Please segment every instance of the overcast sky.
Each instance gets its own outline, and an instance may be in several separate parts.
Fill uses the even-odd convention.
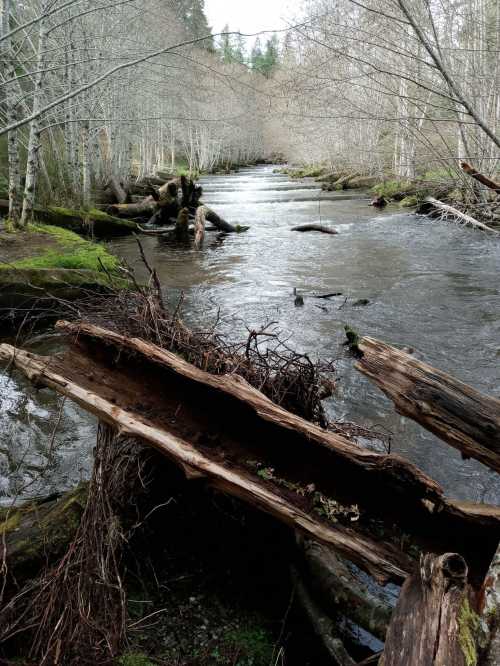
[[[292,18],[299,4],[299,0],[205,0],[205,9],[208,20],[215,34],[221,31],[227,23],[231,30],[239,30],[246,33],[253,33],[263,30],[277,30],[287,26],[281,17]]]

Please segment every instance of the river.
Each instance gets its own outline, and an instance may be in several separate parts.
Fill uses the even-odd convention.
[[[171,303],[184,291],[183,317],[193,325],[207,326],[214,321],[220,309],[220,329],[233,338],[242,339],[248,327],[254,328],[272,320],[289,339],[290,346],[316,357],[337,359],[338,392],[326,403],[331,418],[384,428],[392,432],[392,451],[407,457],[442,484],[447,494],[459,499],[499,503],[500,483],[496,474],[473,460],[463,461],[460,454],[412,422],[396,414],[391,402],[353,368],[353,362],[342,346],[346,322],[361,333],[415,349],[415,355],[488,394],[500,397],[500,293],[497,287],[500,252],[499,240],[476,231],[415,216],[392,206],[380,212],[369,206],[369,192],[323,193],[313,181],[292,181],[267,166],[243,169],[236,175],[203,177],[204,201],[230,222],[251,226],[248,232],[224,236],[209,233],[202,252],[157,238],[143,237],[143,244]],[[0,434],[0,500],[18,492],[24,495],[68,486],[88,473],[95,429],[92,419],[67,402],[61,407],[47,391],[35,393],[17,376],[10,378],[0,375],[2,430]],[[134,239],[124,238],[110,242],[110,248],[143,275]],[[338,235],[292,232],[289,228],[305,222],[320,222],[337,228]],[[24,455],[36,472],[37,466],[46,470],[42,480],[24,486],[37,476],[27,471],[13,475],[14,463]],[[47,439],[60,412],[60,426],[48,457]],[[303,307],[294,306],[294,288],[305,298]],[[339,292],[343,295],[322,301],[312,295]],[[358,299],[369,299],[367,306],[353,306]]]

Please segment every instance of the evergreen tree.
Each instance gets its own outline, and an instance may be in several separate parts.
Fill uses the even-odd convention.
[[[257,37],[251,52],[250,61],[251,66],[254,71],[261,71],[262,69],[263,61],[264,57],[261,46],[260,38]]]
[[[265,51],[263,53],[261,46],[260,39],[257,38],[251,53],[251,66],[253,70],[261,73],[265,76],[269,76],[277,63],[279,59],[279,43],[277,35],[274,34],[266,43]]]
[[[272,71],[278,62],[279,58],[279,43],[277,35],[273,34],[271,38],[267,40],[266,47],[261,68],[261,72],[266,76],[270,76]]]
[[[234,55],[236,61],[242,64],[246,63],[246,57],[245,53],[246,51],[246,47],[245,38],[241,34],[237,34],[235,40]]]
[[[224,63],[230,63],[234,61],[234,50],[232,36],[228,34],[222,34],[220,42],[220,52],[221,58]],[[223,28],[222,33],[229,33],[230,29],[227,23]]]
[[[211,29],[205,14],[204,0],[178,0],[177,4],[177,13],[185,28],[189,38],[196,39],[210,34],[210,37],[201,45],[210,50],[214,50],[213,38],[211,37]]]
[[[232,35],[224,34],[221,37],[219,48],[221,60],[225,63],[232,63],[236,62],[241,63],[245,63],[245,41],[241,34]],[[229,24],[224,26],[222,33],[226,33],[230,32]]]

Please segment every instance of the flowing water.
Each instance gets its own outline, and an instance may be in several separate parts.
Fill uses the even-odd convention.
[[[390,401],[353,368],[353,361],[343,350],[344,324],[385,341],[414,348],[417,356],[488,394],[500,397],[500,293],[497,285],[500,260],[500,241],[479,232],[418,217],[395,208],[377,211],[369,206],[369,193],[357,192],[322,193],[314,182],[290,181],[287,176],[275,174],[270,166],[243,169],[236,175],[203,177],[206,202],[228,221],[252,227],[247,233],[225,235],[209,233],[202,252],[155,237],[143,237],[143,245],[170,299],[174,300],[184,291],[183,315],[191,324],[210,325],[220,312],[220,328],[235,339],[245,337],[248,331],[272,320],[288,336],[290,345],[315,357],[338,358],[338,390],[327,405],[330,417],[384,428],[392,432],[392,450],[407,457],[440,482],[451,497],[496,503],[500,500],[500,485],[496,474],[473,460],[463,461],[460,454],[412,422],[397,415]],[[0,376],[2,431],[0,435],[0,494],[9,495],[29,480],[30,474],[8,479],[13,468],[5,451],[18,462],[23,450],[32,467],[47,465],[44,481],[33,484],[28,492],[70,484],[87,473],[95,426],[89,418],[67,402],[61,407],[47,391],[25,394],[26,384],[16,376],[10,379]],[[110,242],[110,247],[143,275],[133,239],[125,238]],[[292,232],[290,228],[301,223],[318,222],[336,227],[338,235]],[[60,412],[61,422],[47,462],[47,438]],[[294,289],[305,298],[303,307],[294,306]],[[323,300],[312,295],[339,292],[343,295]],[[370,299],[367,306],[354,306],[358,299]]]

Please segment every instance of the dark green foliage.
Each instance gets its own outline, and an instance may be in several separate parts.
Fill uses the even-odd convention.
[[[268,78],[279,61],[279,43],[277,35],[273,33],[272,37],[267,40],[264,52],[261,46],[260,38],[257,38],[251,53],[251,65],[253,70],[259,72]]]
[[[227,23],[223,29],[223,33],[221,36],[219,44],[219,51],[222,61],[227,64],[232,63],[239,63],[244,64],[246,59],[245,56],[245,42],[243,37],[239,34],[234,35],[228,34],[230,31],[229,25]]]
[[[198,39],[202,37],[209,36],[201,45],[209,51],[213,51],[214,47],[211,29],[205,14],[204,0],[178,0],[176,3],[178,17],[185,27],[188,37],[192,39]]]

